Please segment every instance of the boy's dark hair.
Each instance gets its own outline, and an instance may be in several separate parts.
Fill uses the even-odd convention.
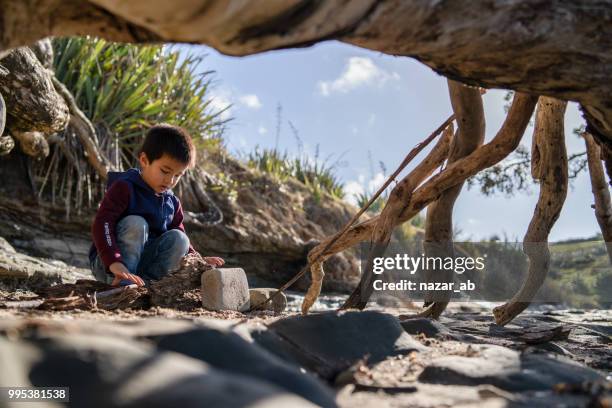
[[[187,131],[181,127],[163,123],[154,126],[149,129],[146,135],[140,151],[145,153],[149,162],[159,159],[164,153],[175,159],[192,167],[195,163],[196,155],[196,151],[191,137]]]

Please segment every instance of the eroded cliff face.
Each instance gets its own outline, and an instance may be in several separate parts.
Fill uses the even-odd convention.
[[[284,283],[305,265],[307,252],[318,240],[334,233],[358,210],[349,204],[325,194],[317,195],[302,183],[293,179],[279,181],[258,171],[248,168],[225,152],[217,152],[206,159],[205,168],[197,171],[209,204],[216,209],[212,212],[183,184],[174,190],[184,204],[186,230],[195,248],[204,255],[225,257],[228,266],[241,266],[252,279],[279,285]],[[34,256],[59,260],[78,267],[88,268],[87,252],[90,244],[90,226],[95,214],[94,209],[83,209],[79,215],[74,211],[67,221],[63,209],[44,200],[37,201],[28,189],[27,168],[24,164],[28,159],[16,150],[0,162],[0,173],[11,179],[0,186],[0,235],[10,242],[17,251]],[[327,277],[325,290],[349,291],[359,281],[359,264],[355,254],[348,252],[331,258],[326,265]],[[210,214],[218,212],[222,214],[221,222],[213,224]],[[305,277],[293,288],[304,288],[308,283]],[[218,214],[213,214],[212,218],[217,219]]]

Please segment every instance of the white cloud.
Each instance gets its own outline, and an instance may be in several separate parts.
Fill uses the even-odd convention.
[[[263,127],[265,126],[260,125],[257,130],[260,135],[263,135],[267,133],[268,132],[267,128]]]
[[[366,192],[370,195],[374,194],[384,183],[387,177],[384,176],[382,172],[379,172],[371,179],[366,182],[364,174],[359,174],[358,179],[349,181],[344,186],[345,200],[353,205],[357,205],[357,196]]]
[[[357,205],[357,196],[365,192],[363,185],[359,182],[353,180],[345,183],[344,187],[345,197],[346,201],[354,205]]]
[[[318,81],[319,92],[324,96],[328,96],[332,93],[339,92],[345,93],[360,86],[369,85],[377,85],[381,86],[390,79],[395,80],[400,78],[396,72],[389,72],[382,69],[375,64],[370,58],[362,57],[351,57],[348,60],[343,72],[337,79],[329,81]]]
[[[210,106],[214,112],[218,112],[224,110],[222,109],[228,108],[220,114],[220,119],[223,120],[229,119],[232,115],[232,110],[229,106],[232,104],[231,99],[231,93],[224,89],[216,89],[211,92],[211,99]]]
[[[384,183],[387,179],[382,172],[377,172],[372,179],[368,181],[368,190],[372,192],[376,192]]]
[[[262,105],[257,95],[253,94],[240,95],[239,100],[242,104],[251,109],[258,109],[262,107]]]

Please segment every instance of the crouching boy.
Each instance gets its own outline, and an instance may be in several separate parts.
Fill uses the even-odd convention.
[[[196,153],[191,137],[183,128],[162,124],[151,128],[147,133],[139,154],[140,169],[133,168],[123,172],[109,172],[106,192],[94,219],[91,229],[93,240],[89,255],[91,270],[97,280],[117,286],[135,283],[140,286],[152,280],[158,280],[177,267],[184,256],[189,253],[199,256],[190,243],[183,225],[183,211],[179,199],[172,193],[172,189],[189,168],[194,166]],[[218,257],[204,257],[204,261],[214,266],[224,265],[224,260]]]

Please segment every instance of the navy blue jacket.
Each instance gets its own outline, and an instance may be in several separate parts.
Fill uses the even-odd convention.
[[[170,189],[158,195],[142,178],[139,169],[132,168],[124,172],[109,172],[105,194],[92,225],[92,231],[93,243],[90,249],[89,256],[90,261],[94,260],[98,253],[102,261],[107,268],[114,262],[123,262],[116,239],[115,227],[118,221],[128,215],[140,215],[147,221],[149,228],[149,239],[154,239],[170,229],[178,229],[184,232],[183,220],[184,216],[180,201]],[[188,252],[195,252],[191,244]]]

